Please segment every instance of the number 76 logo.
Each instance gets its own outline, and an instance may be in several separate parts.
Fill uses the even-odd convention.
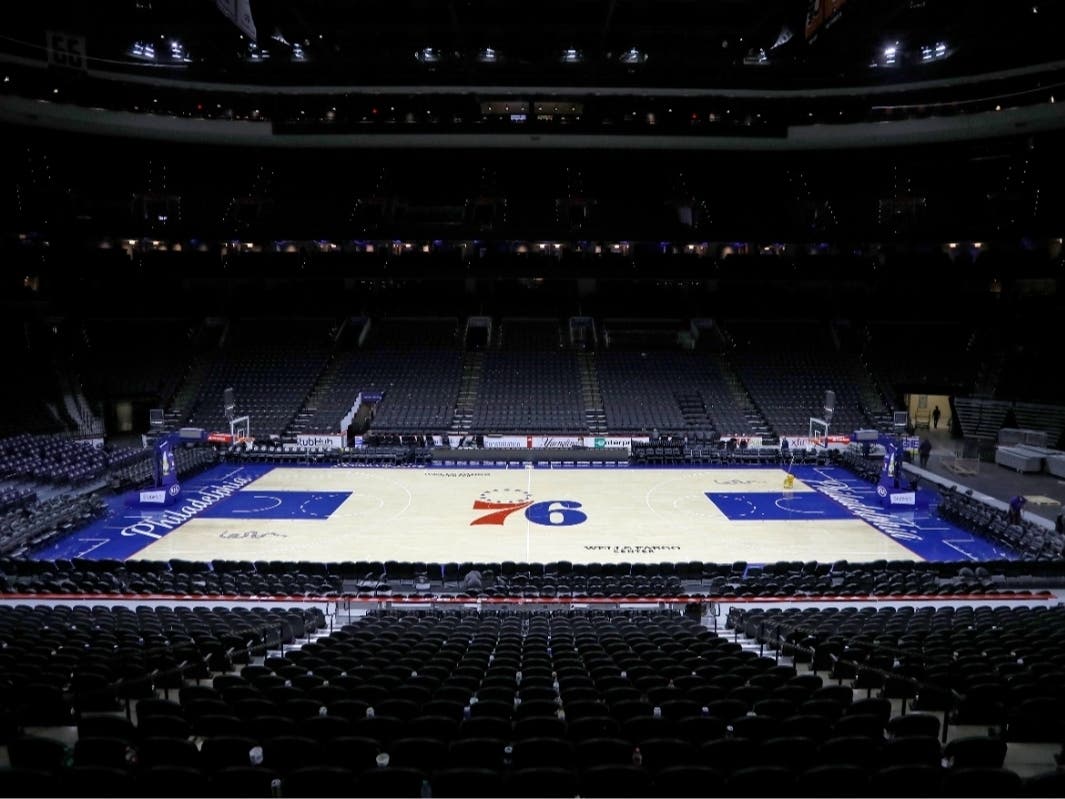
[[[580,502],[569,500],[555,500],[536,502],[530,500],[511,502],[502,502],[479,499],[473,502],[474,510],[483,510],[488,512],[472,521],[470,525],[503,525],[509,516],[522,510],[526,519],[531,523],[547,526],[572,526],[586,521],[587,515],[579,509],[583,506]]]

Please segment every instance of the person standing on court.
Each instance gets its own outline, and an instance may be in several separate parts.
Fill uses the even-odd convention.
[[[928,438],[924,438],[919,445],[919,459],[921,468],[927,468],[932,446]]]
[[[942,414],[937,404],[934,408],[931,415],[932,419],[933,429],[938,429],[938,423],[941,415]]]

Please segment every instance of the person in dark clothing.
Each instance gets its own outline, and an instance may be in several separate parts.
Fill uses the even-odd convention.
[[[919,446],[919,456],[921,468],[927,468],[928,463],[932,447],[929,439],[924,438]]]
[[[934,406],[931,416],[932,420],[933,428],[936,429],[938,428],[938,423],[941,416],[941,412],[938,405]]]
[[[1009,524],[1021,524],[1021,511],[1027,500],[1023,495],[1016,495],[1010,500],[1008,512],[1007,516]]]
[[[469,593],[474,591],[479,593],[483,588],[483,584],[482,573],[478,570],[471,570],[465,575],[462,586],[464,592]]]

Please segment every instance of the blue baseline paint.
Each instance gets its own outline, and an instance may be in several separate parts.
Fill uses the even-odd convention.
[[[271,490],[261,492],[246,490],[236,494],[225,502],[215,505],[200,513],[199,518],[256,519],[327,519],[353,494],[348,491],[338,492],[288,491]]]
[[[177,504],[172,509],[134,509],[126,506],[124,496],[118,495],[107,499],[108,508],[103,517],[57,541],[50,542],[28,553],[29,559],[48,560],[78,558],[123,560],[135,555],[142,549],[189,519],[201,516],[206,509],[230,501],[241,489],[253,485],[255,480],[272,470],[273,466],[262,464],[240,466],[220,464],[182,482],[182,494]]]
[[[927,509],[886,512],[874,486],[840,467],[797,465],[791,470],[795,477],[819,493],[806,499],[808,492],[792,492],[791,496],[802,496],[802,507],[831,509],[832,515],[811,515],[812,523],[829,518],[860,518],[925,560],[1017,560],[1019,556],[935,516],[938,493],[922,488],[928,499]],[[125,560],[187,520],[155,510],[136,510],[126,507],[122,495],[108,499],[109,509],[104,518],[29,553],[31,559],[49,560],[77,558]],[[270,496],[303,494],[308,512],[323,514],[338,495],[346,497],[348,492],[302,492],[254,491],[254,480],[276,467],[262,464],[239,466],[224,464],[212,468],[183,483],[182,498],[177,508],[193,511],[188,518],[326,518],[306,512],[283,517],[238,513],[237,509],[251,510],[255,506],[242,494]],[[729,492],[738,507],[743,502],[759,507],[768,504],[755,493]],[[432,471],[479,471],[498,467],[433,467]],[[793,519],[804,514],[789,513],[774,504],[783,519]],[[244,481],[226,497],[219,489]],[[138,526],[152,535],[130,533],[131,526]],[[198,498],[204,508],[189,508],[188,503]],[[785,492],[770,492],[778,500]],[[744,517],[737,516],[734,521],[741,525]]]
[[[802,465],[794,467],[791,472],[801,481],[845,508],[851,516],[861,519],[925,560],[959,561],[1014,560],[1021,558],[1018,554],[960,528],[935,514],[939,499],[937,491],[918,488],[920,495],[917,508],[909,511],[886,511],[875,486],[838,467]]]

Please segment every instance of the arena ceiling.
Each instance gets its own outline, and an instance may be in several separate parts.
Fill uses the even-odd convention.
[[[1060,59],[1060,30],[1065,17],[1061,0],[1032,0],[1004,3],[999,0],[107,0],[97,3],[57,0],[23,6],[5,21],[4,42],[42,48],[51,30],[82,37],[89,61],[98,66],[180,74],[195,79],[284,84],[567,85],[595,87],[750,86],[793,88],[939,79]]]
[[[1065,125],[1065,65],[1060,41],[1065,0],[660,0],[105,0],[22,5],[0,34],[0,131],[12,145],[0,154],[0,212],[10,233],[46,230],[123,236],[428,237],[703,237],[802,240],[1060,236],[1065,193],[1060,153]],[[566,97],[568,89],[584,104],[583,118],[515,119],[492,105],[500,97]],[[234,130],[255,132],[262,146],[235,146]],[[908,127],[921,135],[891,140],[884,130]],[[107,127],[111,117],[126,120],[126,128]],[[43,108],[64,109],[46,123]],[[60,61],[80,57],[79,70]]]

